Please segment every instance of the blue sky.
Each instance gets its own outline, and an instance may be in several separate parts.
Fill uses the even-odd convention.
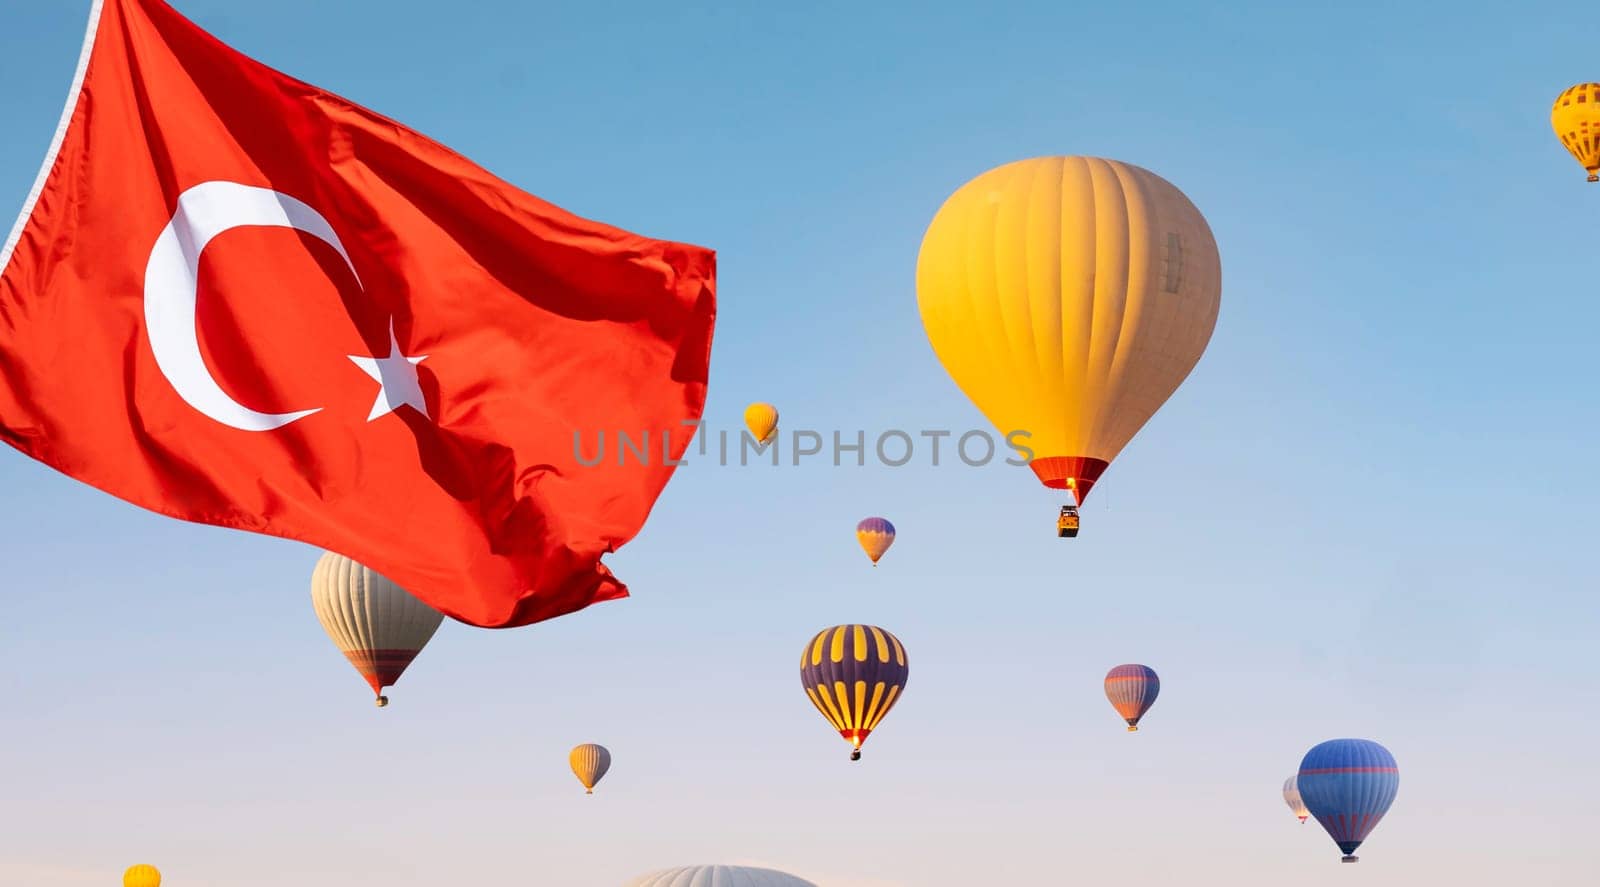
[[[39,887],[107,885],[132,861],[155,861],[175,887],[351,884],[611,887],[649,869],[696,862],[766,863],[833,887],[954,887],[978,884],[1240,885],[1576,883],[1596,829],[1595,557],[1594,231],[1600,196],[1549,131],[1549,102],[1572,82],[1597,79],[1588,6],[1459,4],[1443,17],[1418,4],[1006,4],[606,5],[404,0],[179,0],[178,8],[243,52],[414,126],[528,190],[585,216],[718,250],[720,304],[707,422],[731,430],[751,399],[777,403],[786,427],[877,431],[987,427],[933,358],[915,311],[914,264],[923,229],[946,195],[985,168],[1041,153],[1104,155],[1152,168],[1184,190],[1210,220],[1223,258],[1222,314],[1207,354],[1187,383],[1106,472],[1073,543],[1049,534],[1057,500],[1024,469],[910,466],[682,467],[638,540],[609,559],[635,596],[530,628],[493,633],[447,623],[379,710],[315,622],[306,589],[317,552],[294,543],[176,522],[137,510],[8,451],[0,454],[0,553],[8,567],[0,639],[1,881]],[[0,207],[20,207],[53,129],[77,53],[87,2],[0,3]],[[804,697],[794,671],[801,645],[819,628],[852,620],[884,625],[905,641],[913,668],[906,695],[856,764]],[[1400,761],[1400,796],[1350,872],[1316,825],[1296,825],[1277,793],[1307,747],[1338,735],[1380,740]],[[1105,669],[1126,661],[1153,665],[1164,689],[1139,735],[1126,735],[1099,688]],[[616,762],[594,798],[584,797],[564,757],[580,741],[607,744]],[[893,519],[901,537],[874,571],[850,531],[868,513]]]

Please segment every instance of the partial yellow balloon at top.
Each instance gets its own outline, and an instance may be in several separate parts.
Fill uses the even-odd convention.
[[[160,887],[161,881],[161,873],[153,866],[141,864],[132,866],[125,871],[123,878],[123,887]]]
[[[1220,310],[1221,268],[1216,243],[1204,217],[1179,189],[1151,171],[1115,160],[1056,155],[1019,161],[990,170],[962,186],[939,208],[923,239],[917,263],[918,306],[932,347],[953,380],[1008,440],[1033,450],[1031,466],[1046,487],[1073,491],[1080,504],[1108,465],[1182,383],[1207,347]]]
[[[775,434],[779,415],[777,410],[773,405],[762,402],[749,404],[744,413],[745,423],[758,442],[765,443]]]
[[[1563,92],[1555,101],[1551,114],[1551,123],[1555,133],[1575,159],[1588,171],[1588,182],[1600,182],[1600,83],[1589,82],[1573,86]]]

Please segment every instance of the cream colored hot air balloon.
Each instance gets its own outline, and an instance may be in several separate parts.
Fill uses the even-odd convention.
[[[744,420],[751,433],[759,443],[765,443],[771,440],[776,432],[779,415],[777,410],[772,404],[757,402],[749,405],[744,412]]]
[[[700,865],[666,869],[641,876],[626,883],[623,887],[819,887],[815,883],[778,871],[762,868],[714,865]]]
[[[380,574],[342,555],[326,551],[315,566],[310,590],[317,618],[343,654],[373,688],[378,706],[388,705],[381,688],[393,685],[437,630],[444,616]]]
[[[1074,491],[1075,499],[1059,516],[1058,535],[1077,535],[1077,511],[1104,470],[1190,373],[1208,343],[1219,313],[1221,264],[1212,233],[1200,212],[1176,187],[1150,171],[1114,160],[1060,155],[1019,161],[990,170],[962,186],[942,205],[925,234],[916,266],[919,309],[933,350],[960,388],[1012,444],[1032,450],[1031,466],[1045,487]],[[1220,478],[1196,478],[1195,487],[1219,488]]]
[[[569,763],[574,773],[586,789],[586,794],[592,795],[594,787],[608,771],[611,764],[611,756],[607,749],[597,744],[583,744],[572,749],[569,756]]]
[[[1551,112],[1551,124],[1556,134],[1571,154],[1588,172],[1587,182],[1600,182],[1600,83],[1591,82],[1572,86],[1557,97]]]
[[[123,887],[160,887],[161,881],[161,873],[153,866],[141,864],[129,867],[125,872],[123,878]]]
[[[1308,820],[1309,813],[1302,800],[1298,788],[1298,776],[1291,776],[1285,782],[1283,788],[1283,798],[1298,820],[1303,824]]]

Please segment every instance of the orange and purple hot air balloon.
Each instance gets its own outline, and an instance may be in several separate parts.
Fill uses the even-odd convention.
[[[1136,664],[1118,665],[1107,673],[1104,684],[1106,695],[1116,710],[1127,723],[1129,732],[1136,732],[1138,723],[1156,700],[1160,689],[1160,681],[1155,671],[1147,666]]]
[[[868,517],[859,522],[856,529],[858,542],[866,553],[874,566],[894,542],[896,531],[892,523],[881,517]]]
[[[815,635],[802,653],[801,674],[803,687],[813,704],[846,741],[852,744],[851,760],[859,760],[863,743],[900,698],[908,677],[908,663],[904,647],[894,635],[876,626],[851,624],[831,627]]]

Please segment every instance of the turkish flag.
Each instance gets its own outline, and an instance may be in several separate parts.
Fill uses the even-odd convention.
[[[214,39],[159,0],[105,0],[95,5],[76,84],[38,183],[0,256],[0,436],[27,455],[130,502],[176,518],[302,540],[365,563],[451,617],[486,628],[528,624],[627,594],[600,558],[636,535],[685,450],[703,409],[715,310],[713,252],[648,238],[572,215],[516,188],[400,124],[261,65]],[[616,432],[650,441],[647,458],[620,457]],[[603,463],[589,466],[601,434],[612,445]]]

